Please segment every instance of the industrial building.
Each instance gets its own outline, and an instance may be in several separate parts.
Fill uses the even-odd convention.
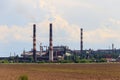
[[[93,49],[85,50],[83,48],[83,30],[81,27],[80,32],[80,49],[78,50],[72,50],[68,48],[70,47],[66,46],[54,46],[53,43],[53,26],[51,22],[49,25],[49,46],[41,46],[40,44],[40,48],[39,52],[38,50],[36,50],[36,24],[33,24],[33,48],[29,51],[25,51],[25,50],[21,53],[21,57],[17,56],[9,57],[1,57],[0,60],[6,59],[10,61],[19,62],[33,62],[44,61],[42,60],[52,62],[60,60],[65,60],[66,57],[70,57],[72,59],[70,60],[75,60],[76,55],[79,59],[97,59],[101,58],[112,59],[116,58],[118,62],[119,60],[120,62],[120,49],[116,49],[114,48],[114,44],[112,44],[112,49],[107,49],[91,50]],[[43,50],[43,47],[46,47],[46,50]]]
[[[66,46],[54,46],[53,49],[53,60],[64,60],[65,55],[66,56],[70,56],[74,54],[72,50],[71,50]],[[44,51],[36,51],[36,54],[37,60],[49,60],[49,50],[48,49]],[[33,55],[33,51],[32,50],[30,51],[23,51],[23,53],[21,53],[21,56],[24,58],[31,58]]]
[[[52,30],[53,32],[52,28],[52,26],[53,28],[52,23],[50,23],[49,28],[49,47],[46,47],[46,50],[42,50],[43,46],[40,46],[40,51],[37,51],[36,48],[36,26],[34,23],[33,28],[33,49],[30,50],[32,51],[27,51],[26,53],[25,49],[22,54],[21,52],[21,56],[23,57],[23,59],[33,58],[33,61],[36,62],[42,60],[54,61],[55,60],[64,60],[65,55],[66,56],[70,56],[73,55],[73,51],[71,50],[66,46],[53,46],[53,34]]]
[[[54,46],[53,43],[53,31],[52,33],[53,29],[52,28],[53,26],[51,22],[49,25],[49,44],[48,48],[46,45],[46,50],[42,50],[43,48],[43,46],[40,46],[40,51],[37,51],[36,48],[36,26],[34,23],[33,28],[33,49],[30,51],[23,51],[23,53],[21,53],[21,55],[23,58],[24,59],[28,59],[32,57],[34,62],[44,60],[50,61],[59,60],[64,60],[66,56],[78,56],[79,58],[83,58],[87,59],[92,58],[97,56],[95,55],[99,55],[100,58],[102,54],[103,59],[104,58],[111,58],[112,55],[110,54],[114,53],[115,55],[118,54],[116,55],[120,54],[120,49],[116,49],[114,48],[114,44],[112,44],[112,49],[108,49],[96,50],[88,49],[90,50],[84,50],[83,47],[83,30],[81,27],[80,32],[80,50],[72,50],[70,49],[66,46]]]

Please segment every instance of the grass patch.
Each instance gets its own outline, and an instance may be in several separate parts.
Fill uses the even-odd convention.
[[[26,75],[21,75],[18,80],[28,80],[28,76]]]

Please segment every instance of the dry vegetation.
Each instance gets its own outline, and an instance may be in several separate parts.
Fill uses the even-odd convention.
[[[120,64],[116,64],[118,63],[114,64],[0,64],[0,80],[18,80],[19,76],[22,75],[27,75],[29,78],[29,80],[120,80]]]

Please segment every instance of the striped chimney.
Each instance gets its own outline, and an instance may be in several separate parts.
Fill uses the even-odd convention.
[[[52,40],[53,42],[52,38],[53,34],[52,36],[52,23],[50,23],[50,28],[49,41],[49,61],[53,61],[53,45]]]
[[[80,52],[82,55],[83,51],[83,29],[81,27],[80,32],[81,30],[80,36],[81,34],[80,41],[81,39],[80,44],[80,48],[81,52]]]
[[[37,61],[36,52],[36,25],[34,23],[33,28],[33,59],[35,63]]]

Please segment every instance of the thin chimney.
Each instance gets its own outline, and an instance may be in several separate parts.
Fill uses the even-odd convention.
[[[80,41],[81,39],[80,44],[80,49],[81,51],[80,52],[82,55],[83,51],[83,28],[81,28],[80,31],[81,31],[80,36],[81,34]]]
[[[49,40],[49,61],[53,61],[53,44],[52,41],[53,43],[52,35],[53,37],[52,32],[52,23],[50,23],[50,27]]]
[[[33,28],[33,59],[35,63],[37,61],[36,50],[36,25],[34,23]]]

